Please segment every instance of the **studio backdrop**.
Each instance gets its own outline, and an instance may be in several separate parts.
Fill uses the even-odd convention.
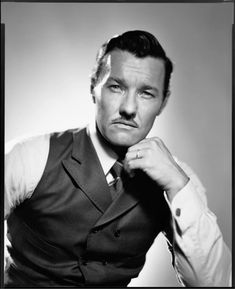
[[[165,109],[157,119],[150,135],[160,136],[173,154],[193,168],[206,188],[209,207],[216,215],[226,243],[231,248],[231,209],[232,205],[231,190],[231,143],[232,37],[233,3],[70,3],[22,3],[6,2],[1,4],[1,17],[5,27],[5,141],[7,142],[19,137],[51,131],[60,131],[69,128],[85,126],[93,116],[94,109],[89,89],[89,77],[94,63],[97,50],[104,41],[117,34],[136,29],[149,31],[157,37],[174,64],[174,70],[170,86],[171,96]],[[171,258],[164,237],[159,235],[148,253],[145,267],[139,276],[131,282],[130,286],[179,286],[171,262]]]

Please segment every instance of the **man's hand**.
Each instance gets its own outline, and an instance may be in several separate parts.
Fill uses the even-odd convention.
[[[182,169],[175,161],[171,154],[160,138],[155,137],[146,139],[145,139],[129,148],[126,154],[124,162],[124,167],[131,176],[137,168],[143,171],[152,179],[165,190],[171,202],[177,192],[181,190],[187,183],[189,179],[188,177]]]

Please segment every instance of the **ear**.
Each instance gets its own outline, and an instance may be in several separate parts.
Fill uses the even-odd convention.
[[[164,99],[161,105],[161,107],[158,114],[159,116],[165,107],[168,101],[169,97],[171,93],[169,90],[168,90]]]

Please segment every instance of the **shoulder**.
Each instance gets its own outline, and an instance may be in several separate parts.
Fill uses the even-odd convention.
[[[57,157],[56,153],[62,155],[73,142],[73,136],[78,130],[73,129],[62,132],[56,132],[40,135],[30,136],[18,138],[6,143],[5,148],[5,211],[7,216],[13,207],[31,196],[42,176],[48,162],[49,154],[53,154]]]
[[[49,151],[50,143],[50,134],[43,134],[45,135],[29,136],[25,137],[17,138],[5,144],[5,168],[6,182],[8,181],[12,184],[16,184],[20,180],[25,179],[26,181],[30,180],[38,175],[44,169],[47,159]]]
[[[27,136],[16,138],[10,141],[5,144],[5,154],[6,156],[16,154],[22,154],[26,156],[29,155],[34,155],[36,158],[37,156],[35,153],[41,154],[39,153],[48,153],[49,148],[51,143],[55,144],[62,145],[62,146],[73,142],[73,135],[82,129],[70,129],[68,130],[57,132],[52,132],[44,134]]]
[[[37,172],[40,168],[40,171],[44,170],[49,156],[49,154],[54,158],[62,155],[72,148],[73,141],[74,135],[81,129],[70,129],[65,131],[59,132],[52,132],[44,134],[38,135],[20,137],[13,140],[5,144],[5,169],[11,172],[11,174],[15,172],[19,173],[25,171],[32,172],[32,174],[37,175]]]
[[[44,135],[19,138],[7,143],[5,146],[5,192],[5,216],[8,216],[13,208],[31,196],[44,170],[48,155],[49,150],[49,146],[50,134]]]
[[[56,146],[54,145],[61,147],[66,147],[71,146],[74,140],[74,136],[80,131],[81,131],[81,128],[73,128],[75,129],[70,129],[63,131],[50,133],[49,140],[51,146]]]
[[[5,152],[6,156],[8,156],[19,153],[19,154],[23,154],[27,155],[29,152],[29,154],[34,153],[39,150],[41,151],[44,147],[44,149],[48,147],[49,147],[50,138],[50,134],[45,134],[43,135],[29,136],[19,137],[21,138],[16,138],[10,141],[5,144]]]

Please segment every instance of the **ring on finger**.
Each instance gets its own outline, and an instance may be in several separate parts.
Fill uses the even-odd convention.
[[[136,153],[136,159],[137,159],[141,158],[140,154],[140,150],[138,149]]]

